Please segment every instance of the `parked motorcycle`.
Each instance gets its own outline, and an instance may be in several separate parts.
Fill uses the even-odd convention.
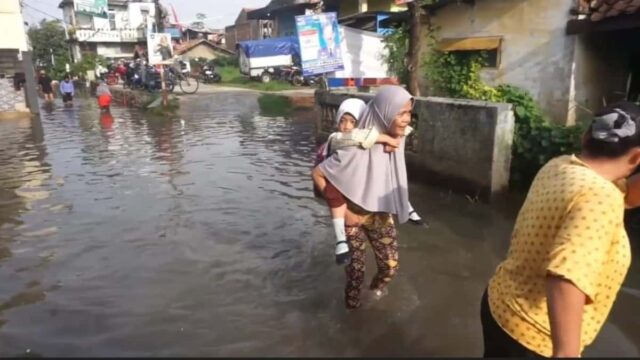
[[[286,66],[281,66],[274,69],[274,78],[284,81],[288,82],[296,86],[302,86],[304,83],[304,79],[302,75],[302,69],[294,65],[288,65]]]
[[[162,88],[161,74],[156,68],[151,66],[147,66],[144,87],[147,91],[152,92],[160,91]],[[166,88],[169,92],[173,92],[175,85],[174,76],[171,75],[169,70],[165,69],[164,75]]]
[[[135,62],[131,62],[126,65],[126,71],[124,80],[123,85],[124,88],[139,89],[144,89],[144,84],[142,78],[141,70],[143,66],[139,60]]]
[[[204,83],[217,83],[221,81],[222,80],[221,76],[217,71],[216,73],[215,67],[213,63],[206,63],[202,68],[200,74],[200,80]]]
[[[311,87],[315,87],[319,85],[321,81],[321,76],[315,75],[312,75],[304,77],[304,81],[306,85]]]

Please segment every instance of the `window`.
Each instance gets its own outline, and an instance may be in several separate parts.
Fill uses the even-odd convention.
[[[148,28],[149,26],[149,11],[147,10],[141,10],[141,14],[142,20],[141,26],[144,28]]]
[[[438,49],[442,51],[451,52],[459,52],[468,54],[481,53],[486,54],[487,68],[499,68],[502,39],[501,37],[475,37],[473,38],[466,38],[444,39],[438,42]]]
[[[121,43],[120,46],[120,50],[121,54],[133,54],[135,50],[135,45],[132,43]]]
[[[108,17],[110,30],[116,30],[116,13],[112,11],[109,11],[108,13]]]

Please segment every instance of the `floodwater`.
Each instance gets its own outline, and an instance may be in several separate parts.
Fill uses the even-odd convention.
[[[326,207],[313,197],[309,176],[314,146],[313,112],[290,109],[252,93],[220,93],[183,98],[181,114],[173,119],[146,118],[136,111],[114,107],[112,117],[100,116],[92,101],[77,101],[73,109],[54,108],[43,113],[40,128],[27,121],[0,121],[0,355],[87,356],[480,356],[482,351],[479,318],[479,298],[493,270],[504,254],[515,212],[493,209],[440,189],[411,185],[412,204],[431,222],[430,230],[406,224],[400,228],[400,271],[387,297],[351,314],[343,308],[344,271],[333,263],[333,239]],[[586,355],[640,356],[640,265],[636,260],[604,331]],[[371,277],[374,267],[369,255],[367,277]]]

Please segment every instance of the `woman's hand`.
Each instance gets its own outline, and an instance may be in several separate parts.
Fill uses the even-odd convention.
[[[397,149],[397,147],[395,147],[385,144],[384,147],[384,152],[387,153],[391,153],[396,151]]]
[[[345,225],[348,226],[355,227],[360,226],[363,224],[364,220],[364,216],[358,215],[354,213],[347,208],[345,215]]]
[[[312,174],[312,178],[315,185],[323,195],[326,187],[326,180],[323,173],[322,173],[320,169],[317,166],[313,169]]]

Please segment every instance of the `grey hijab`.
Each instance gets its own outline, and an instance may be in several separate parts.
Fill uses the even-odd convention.
[[[339,150],[320,164],[319,168],[326,177],[344,196],[357,205],[370,212],[383,212],[397,215],[400,223],[405,223],[408,219],[409,210],[408,203],[408,185],[405,161],[405,138],[398,149],[391,153],[385,153],[383,145],[377,144],[367,150],[355,147],[351,147]],[[387,132],[397,114],[401,111],[406,102],[413,99],[411,95],[400,86],[383,86],[369,103],[358,122],[358,128],[363,129],[375,127],[382,133]]]

